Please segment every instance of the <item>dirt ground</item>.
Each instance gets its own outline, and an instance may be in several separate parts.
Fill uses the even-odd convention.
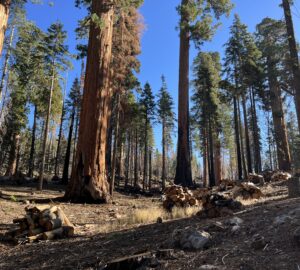
[[[113,204],[103,205],[73,204],[56,202],[55,198],[63,195],[62,187],[49,185],[46,190],[41,193],[36,192],[34,187],[27,187],[0,185],[0,190],[4,196],[0,200],[0,234],[11,228],[13,219],[24,215],[24,208],[28,202],[41,202],[45,199],[51,199],[50,204],[60,205],[70,219],[75,225],[75,237],[56,241],[42,241],[38,243],[21,245],[14,245],[0,240],[0,269],[101,269],[109,261],[125,256],[168,248],[175,249],[172,256],[161,260],[157,269],[203,269],[254,270],[265,269],[300,270],[300,248],[293,239],[293,232],[300,227],[300,199],[287,199],[287,189],[285,183],[273,183],[262,188],[267,197],[256,201],[242,201],[245,206],[244,210],[234,215],[244,220],[239,230],[233,232],[232,227],[226,225],[231,217],[211,219],[201,219],[195,216],[170,220],[159,223],[153,222],[159,214],[158,210],[161,204],[160,197],[146,197],[134,195],[117,193]],[[208,232],[212,235],[212,242],[209,248],[202,251],[183,251],[172,246],[172,234],[176,229],[194,228]],[[143,219],[140,215],[146,211],[149,215]]]

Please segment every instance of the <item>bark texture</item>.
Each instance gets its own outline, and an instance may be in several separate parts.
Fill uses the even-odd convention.
[[[11,0],[0,0],[0,57],[2,54],[3,46],[4,42],[5,34],[7,27],[8,19],[9,15],[9,11]]]
[[[109,190],[109,186],[106,168],[106,142],[109,108],[109,103],[111,99],[110,76],[110,67],[112,55],[112,45],[113,23],[114,10],[113,1],[103,0],[92,0],[92,14],[97,14],[102,24],[101,26],[91,23],[88,49],[87,66],[81,114],[80,119],[79,132],[76,159],[72,172],[71,178],[65,196],[67,199],[76,200],[87,200],[107,202],[110,200]]]
[[[185,27],[183,27],[180,32],[180,47],[179,80],[179,94],[178,121],[178,133],[177,156],[177,162],[175,180],[175,184],[179,184],[183,186],[193,186],[191,167],[190,147],[189,126],[189,59],[190,39],[190,35],[189,30]],[[183,26],[188,24],[188,19],[186,14],[182,14],[181,21]],[[188,4],[189,0],[182,0],[182,5]]]
[[[300,130],[300,70],[298,54],[297,45],[295,37],[295,35],[293,23],[291,12],[290,4],[289,0],[282,0],[282,4],[286,23],[288,38],[290,53],[292,65],[293,77],[293,83],[295,94],[295,101],[298,124],[299,132]]]

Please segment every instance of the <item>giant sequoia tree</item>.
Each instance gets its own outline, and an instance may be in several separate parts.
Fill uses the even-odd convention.
[[[109,185],[107,177],[105,154],[106,150],[107,122],[110,98],[111,94],[110,81],[111,74],[110,69],[112,54],[112,43],[114,12],[114,2],[109,0],[93,0],[91,8],[92,18],[90,26],[87,62],[86,73],[81,113],[80,117],[79,134],[77,148],[76,158],[69,185],[65,194],[66,198],[74,200],[85,199],[89,199],[108,202],[109,198]]]
[[[232,7],[230,0],[215,1],[207,0],[182,0],[178,9],[181,17],[180,22],[180,39],[179,74],[179,94],[178,99],[179,103],[178,112],[178,134],[177,157],[177,162],[175,179],[175,183],[185,186],[190,186],[194,183],[192,181],[190,147],[189,122],[189,58],[190,40],[193,40],[199,47],[203,42],[203,41],[211,39],[212,36],[217,26],[213,24],[213,17],[219,19],[224,14],[228,14]]]

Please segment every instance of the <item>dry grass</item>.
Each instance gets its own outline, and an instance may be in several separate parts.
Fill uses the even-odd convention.
[[[174,207],[172,212],[168,212],[161,207],[155,207],[149,208],[136,209],[129,217],[121,218],[111,222],[107,222],[104,226],[102,224],[100,232],[103,233],[108,233],[125,229],[136,227],[136,226],[149,224],[158,222],[157,221],[159,217],[164,221],[170,220],[187,218],[192,216],[199,212],[201,208],[197,207],[190,207],[184,208]],[[99,233],[99,227],[98,230]]]

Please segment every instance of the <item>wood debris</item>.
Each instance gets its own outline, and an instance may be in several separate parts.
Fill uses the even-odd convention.
[[[74,226],[68,219],[60,207],[54,206],[45,205],[41,206],[29,206],[25,207],[26,215],[22,218],[13,219],[13,223],[17,225],[17,228],[11,230],[6,233],[6,237],[10,240],[16,243],[29,243],[41,240],[51,240],[59,238],[65,238],[70,237],[74,235]]]
[[[247,200],[254,199],[258,199],[264,196],[264,195],[260,188],[258,187],[254,184],[250,182],[243,182],[238,185],[232,190],[232,194],[233,198],[241,197],[242,199]]]

